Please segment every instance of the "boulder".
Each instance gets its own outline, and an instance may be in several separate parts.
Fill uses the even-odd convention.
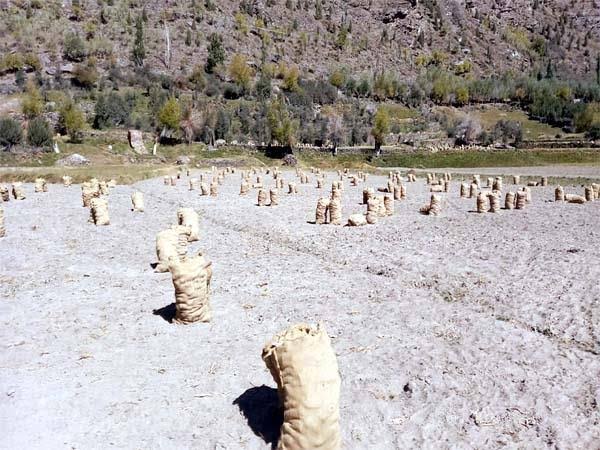
[[[138,154],[147,154],[148,152],[144,144],[143,139],[143,133],[139,130],[128,130],[128,139],[130,147]]]
[[[64,158],[58,160],[55,164],[59,166],[85,166],[90,164],[90,160],[79,154],[75,153]]]

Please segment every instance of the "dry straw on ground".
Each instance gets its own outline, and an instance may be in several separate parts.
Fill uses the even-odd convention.
[[[177,258],[170,258],[168,265],[175,291],[175,301],[176,311],[174,322],[181,324],[188,324],[196,322],[209,322],[212,317],[212,313],[209,300],[209,290],[211,270],[210,271],[211,264],[206,261],[201,253],[196,256],[181,260]]]
[[[183,260],[186,258],[188,245],[188,238],[191,232],[189,227],[178,225],[174,225],[158,233],[156,237],[156,251],[158,263],[156,265],[155,272],[168,272],[169,259],[176,258]]]
[[[145,207],[144,204],[144,200],[143,193],[138,191],[136,191],[131,194],[132,207],[132,211],[139,212],[144,212]]]
[[[90,202],[90,221],[98,226],[110,225],[110,222],[108,210],[108,200],[101,198],[92,198]]]
[[[336,357],[327,334],[322,326],[314,327],[301,324],[293,326],[276,336],[263,348],[262,357],[273,378],[277,385],[280,402],[283,408],[283,422],[277,450],[337,450],[341,448],[341,439],[339,418],[340,377]]]

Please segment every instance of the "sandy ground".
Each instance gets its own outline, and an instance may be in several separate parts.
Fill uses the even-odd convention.
[[[516,167],[488,168],[449,168],[421,169],[416,171],[421,173],[430,172],[435,172],[440,173],[449,172],[459,174],[469,174],[478,173],[482,175],[507,176],[518,175],[525,176],[542,176],[562,178],[587,178],[600,180],[600,165],[596,166],[580,165],[556,165],[552,166],[538,166]],[[408,170],[405,167],[400,170]]]
[[[420,216],[418,209],[429,197],[424,180],[408,184],[408,199],[396,204],[396,214],[372,226],[356,228],[311,224],[319,192],[312,184],[301,186],[299,196],[281,195],[280,207],[255,207],[256,193],[240,198],[238,173],[227,177],[216,200],[187,190],[186,182],[167,188],[159,178],[113,189],[109,197],[111,226],[97,228],[87,222],[89,211],[81,206],[80,188],[51,185],[48,193],[34,195],[32,185],[26,185],[27,200],[4,204],[8,236],[0,240],[0,407],[1,449],[265,449],[276,439],[275,385],[260,357],[262,346],[271,336],[294,323],[323,321],[330,334],[341,372],[341,425],[345,449],[444,448],[524,448],[600,449],[600,202],[577,205],[552,202],[553,187],[533,188],[533,201],[526,210],[476,215],[474,199],[459,199],[457,181],[445,198],[441,217]],[[212,302],[215,317],[211,324],[173,325],[159,314],[174,301],[170,275],[152,273],[155,234],[173,222],[179,206],[194,206],[201,214],[202,237],[190,250],[202,250],[213,261]],[[348,187],[343,195],[344,216],[365,210],[359,203],[363,186]],[[130,194],[135,187],[145,193],[146,213],[130,212]],[[370,177],[368,186],[384,186],[385,177]],[[581,193],[581,187],[568,187],[565,191]]]

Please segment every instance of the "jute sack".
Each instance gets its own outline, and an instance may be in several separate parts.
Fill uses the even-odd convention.
[[[394,213],[394,200],[392,195],[387,193],[384,197],[384,205],[387,217],[388,216],[392,216]]]
[[[270,189],[270,193],[269,191],[270,197],[270,206],[275,206],[279,204],[278,197],[278,190],[276,189]]]
[[[487,183],[486,187],[489,188],[493,188],[493,184],[494,180],[492,177],[488,177],[487,179]]]
[[[260,206],[266,206],[267,194],[266,190],[262,189],[261,188],[258,192],[257,205]]]
[[[436,216],[440,214],[441,210],[441,200],[440,196],[436,194],[431,195],[430,203],[421,207],[419,211],[423,214]]]
[[[195,178],[190,178],[189,181],[189,190],[192,191],[197,189],[199,181]]]
[[[98,198],[92,198],[90,202],[90,221],[98,226],[110,225],[110,221],[108,211],[108,202],[106,199]]]
[[[529,203],[531,202],[532,198],[531,194],[531,190],[528,186],[522,188],[523,192],[525,192],[526,198],[526,202]]]
[[[367,220],[363,214],[353,214],[348,217],[348,226],[362,226],[367,224]]]
[[[218,195],[218,191],[217,193],[218,187],[218,183],[217,183],[213,181],[210,185],[210,196],[215,197]]]
[[[374,189],[372,188],[366,188],[364,189],[363,190],[363,204],[367,204],[369,199],[373,197],[375,193]]]
[[[377,213],[379,217],[386,217],[387,215],[384,203],[384,197],[383,195],[379,195],[377,196],[378,202],[378,209]]]
[[[317,189],[321,189],[323,186],[323,180],[319,178],[317,178],[316,181],[316,187]]]
[[[327,210],[330,204],[330,200],[324,197],[318,198],[316,209],[316,221],[315,219],[316,224],[324,224],[327,219]]]
[[[158,262],[154,271],[157,272],[167,272],[169,269],[169,260],[172,258],[178,258],[180,261],[186,259],[188,244],[188,238],[191,232],[189,227],[174,225],[169,228],[158,233],[156,237],[156,251]]]
[[[340,225],[342,218],[341,202],[339,198],[332,198],[330,201],[328,210],[329,210],[330,219],[330,223],[334,225]]]
[[[108,185],[106,181],[102,181],[98,183],[98,189],[100,193],[100,195],[109,195],[110,192],[109,191]]]
[[[500,206],[500,196],[497,194],[492,192],[487,195],[489,202],[490,207],[489,208],[489,212],[491,213],[495,213],[499,210]]]
[[[170,179],[170,185],[172,186],[176,186],[177,181],[177,177],[175,176],[171,176]]]
[[[517,185],[520,184],[520,175],[514,175],[513,178],[513,184]]]
[[[510,210],[514,209],[515,205],[515,193],[513,192],[508,192],[506,193],[505,202],[505,209]]]
[[[477,196],[478,192],[479,189],[477,184],[473,182],[470,186],[469,197],[469,198],[473,198]]]
[[[595,196],[593,188],[590,186],[586,187],[585,188],[585,198],[587,202],[592,202],[595,200]]]
[[[85,182],[81,184],[82,194],[82,201],[83,207],[90,207],[90,203],[92,199],[101,196],[98,187],[93,184],[89,182]]]
[[[563,187],[559,185],[559,186],[556,187],[555,192],[555,201],[564,201],[564,191]]]
[[[68,187],[72,185],[72,177],[65,175],[62,177],[63,186]]]
[[[430,192],[441,193],[439,192],[444,192],[444,186],[442,185],[431,185],[430,190]]]
[[[15,200],[25,200],[25,196],[21,182],[14,182],[16,183],[12,183],[12,193]]]
[[[502,177],[496,177],[493,184],[493,190],[502,191],[503,187],[503,181]]]
[[[297,186],[296,183],[291,182],[288,186],[288,193],[291,194],[297,194],[298,192]]]
[[[527,202],[527,194],[525,191],[521,190],[522,191],[517,191],[516,198],[516,209],[520,210],[525,208],[525,206]]]
[[[47,192],[47,187],[45,191],[44,188],[44,187],[46,184],[46,180],[42,178],[37,178],[35,179],[34,192],[36,193]]]
[[[468,197],[469,184],[463,182],[460,186],[460,196],[461,198],[465,198]]]
[[[1,200],[4,202],[9,202],[10,200],[10,192],[8,187],[6,186],[0,186],[0,192]]]
[[[199,226],[199,218],[197,212],[193,208],[187,207],[183,207],[177,209],[177,215],[178,225],[189,227],[190,233],[188,237],[188,242],[193,242],[199,240],[200,227]]]
[[[201,254],[182,260],[176,258],[169,258],[168,268],[171,273],[175,292],[175,296],[176,312],[174,322],[181,324],[188,324],[196,322],[209,322],[212,317],[212,313],[209,300],[209,288],[210,278],[209,278],[211,263],[207,262]]]
[[[200,195],[203,196],[208,196],[209,194],[209,187],[207,183],[202,182],[200,185]]]
[[[595,199],[600,199],[600,184],[594,183],[593,182],[591,186],[592,188],[594,193]]]
[[[477,196],[476,203],[476,209],[478,213],[485,213],[488,208],[487,207],[487,201],[486,196],[482,193],[484,192],[480,192]]]
[[[170,176],[164,176],[163,178],[163,182],[166,186],[170,185]]]
[[[6,233],[4,221],[4,211],[2,206],[0,206],[0,238],[3,237],[5,237]]]
[[[243,181],[241,182],[240,191],[240,195],[245,195],[249,193],[250,187],[249,183],[245,181]]]
[[[541,180],[540,184],[543,188],[544,187],[548,185],[548,178],[546,177],[542,177]]]
[[[379,200],[376,196],[373,196],[367,200],[367,209],[366,220],[368,224],[374,224],[378,222]]]
[[[132,207],[132,211],[140,212],[144,212],[144,200],[143,193],[139,192],[140,191],[136,191],[131,194]]]
[[[337,450],[341,448],[341,437],[339,423],[339,402],[341,382],[336,357],[329,338],[321,323],[316,328],[303,324],[298,324],[277,335],[263,347],[262,358],[277,385],[280,403],[283,408],[283,422],[277,450]]]
[[[570,203],[578,204],[582,204],[586,203],[586,200],[584,196],[571,194],[566,194],[565,196],[565,200]]]

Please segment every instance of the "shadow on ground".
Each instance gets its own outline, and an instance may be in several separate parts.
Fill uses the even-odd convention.
[[[283,422],[283,410],[280,408],[278,395],[276,389],[264,385],[259,387],[254,387],[247,390],[232,403],[238,406],[248,423],[254,434],[262,438],[267,444],[271,444],[272,449],[276,449],[280,435],[280,429]]]

